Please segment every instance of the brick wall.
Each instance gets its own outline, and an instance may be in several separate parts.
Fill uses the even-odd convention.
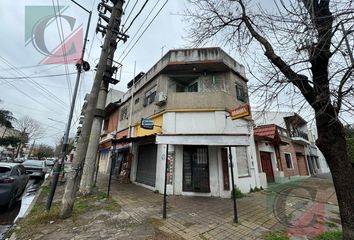
[[[282,168],[284,172],[284,176],[294,176],[299,175],[298,164],[296,156],[296,152],[294,147],[292,143],[291,143],[287,145],[281,145],[279,146],[281,161]],[[284,153],[290,153],[291,155],[293,166],[293,168],[289,169],[286,164],[285,155]]]

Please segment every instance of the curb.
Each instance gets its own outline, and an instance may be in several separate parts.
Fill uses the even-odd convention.
[[[45,186],[49,181],[47,177],[43,182],[41,186],[35,196],[31,203],[22,217],[18,218],[15,219],[14,223],[10,229],[7,231],[10,231],[15,227],[16,223],[19,219],[23,219],[27,217],[30,212],[33,208],[35,204],[36,204],[39,197],[42,191],[42,186]],[[15,231],[13,232],[9,238],[5,238],[5,239],[12,240],[17,240]]]

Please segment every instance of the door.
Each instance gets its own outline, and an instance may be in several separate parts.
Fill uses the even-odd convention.
[[[263,152],[261,151],[260,153],[262,169],[266,174],[267,182],[270,183],[275,181],[274,178],[274,174],[272,164],[271,156],[269,152]]]
[[[157,149],[157,145],[155,144],[149,144],[145,145],[141,145],[139,146],[138,155],[138,161],[136,179],[137,182],[145,184],[151,186],[155,187],[156,173]]]
[[[183,191],[195,192],[210,193],[209,178],[209,173],[208,152],[208,148],[205,146],[184,146],[183,151]]]
[[[297,159],[298,163],[298,167],[300,176],[308,176],[308,174],[307,165],[305,160],[305,156],[301,154],[296,154]]]

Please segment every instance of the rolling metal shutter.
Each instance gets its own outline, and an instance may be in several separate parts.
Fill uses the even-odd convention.
[[[149,144],[147,145],[141,145],[139,146],[137,170],[136,181],[150,186],[155,186],[156,174],[157,149],[157,145],[155,144]]]

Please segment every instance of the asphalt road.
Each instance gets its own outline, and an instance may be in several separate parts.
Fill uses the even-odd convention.
[[[22,217],[26,212],[28,208],[32,202],[34,198],[36,193],[40,187],[43,181],[38,179],[30,179],[26,187],[26,190],[23,195],[21,199],[14,204],[14,206],[9,209],[4,208],[0,208],[0,239],[4,239],[4,235],[16,220],[18,218]]]

